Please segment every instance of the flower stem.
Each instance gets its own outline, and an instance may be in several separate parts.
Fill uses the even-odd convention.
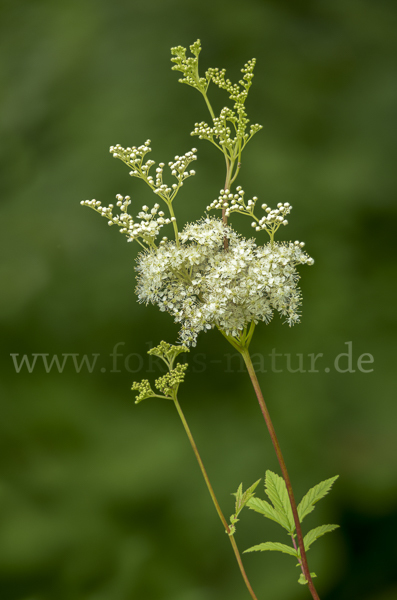
[[[263,396],[255,370],[247,347],[240,350],[244,360],[253,386],[264,418],[275,450],[286,486],[291,506],[296,529],[300,554],[302,570],[307,581],[313,600],[320,600],[312,580],[309,569],[303,541],[302,531],[291,483],[286,466],[270,415],[265,402]]]
[[[177,247],[179,247],[180,246],[178,229],[176,220],[175,216],[171,202],[167,202],[168,210],[169,208],[170,216],[174,219],[172,222],[173,227],[174,231],[175,239]]]
[[[174,396],[174,402],[177,410],[193,450],[213,502],[219,517],[230,540],[241,573],[247,588],[253,600],[258,600],[253,590],[246,574],[238,548],[234,536],[230,532],[230,528],[220,507],[210,482],[206,471],[193,437],[176,396]]]
[[[211,117],[214,123],[215,116],[214,112],[210,103],[207,96],[206,92],[203,92],[202,90],[202,94],[206,103],[208,109],[210,113]]]

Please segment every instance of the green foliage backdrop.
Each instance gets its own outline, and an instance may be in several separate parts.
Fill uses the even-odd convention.
[[[189,181],[177,200],[180,214],[186,221],[198,218],[224,184],[222,157],[210,145],[188,137],[194,123],[208,117],[198,95],[179,83],[171,68],[169,48],[202,38],[204,67],[225,66],[232,79],[250,57],[257,57],[257,69],[247,108],[252,119],[265,127],[249,145],[239,181],[249,195],[273,205],[289,201],[294,207],[283,235],[303,241],[316,262],[311,269],[302,269],[303,322],[291,330],[277,319],[259,329],[253,343],[257,364],[268,370],[259,374],[299,499],[311,485],[339,473],[340,478],[307,525],[340,522],[341,529],[317,542],[309,560],[323,600],[396,600],[396,395],[394,382],[396,164],[396,4],[392,0],[147,1],[145,3],[124,0],[3,0],[0,5],[1,343],[0,595],[4,600],[237,600],[247,596],[226,537],[218,521],[173,405],[154,400],[135,407],[129,386],[155,368],[145,353],[162,339],[174,343],[178,330],[167,315],[134,302],[134,246],[80,204],[80,199],[99,198],[106,206],[118,192],[141,204],[152,202],[150,191],[108,154],[110,144],[141,144],[149,137],[153,145],[154,160],[168,162],[173,156],[198,146],[197,176]],[[245,487],[277,465],[248,377],[216,331],[200,336],[198,347],[189,355],[192,364],[179,396],[225,513],[233,513],[232,493],[243,479]],[[270,552],[244,556],[246,567],[259,598],[298,600],[307,598],[307,590],[297,585],[293,559]],[[78,373],[69,359],[62,374],[54,368],[47,374],[40,358],[31,374],[23,367],[17,374],[10,354],[100,355],[91,374],[83,367]],[[241,550],[276,536],[277,527],[247,510],[236,534]],[[340,373],[333,366],[334,358],[351,347],[355,372]],[[302,353],[306,372],[289,372],[285,355],[272,371],[269,353],[291,354],[290,368],[296,369]],[[317,373],[309,373],[308,355],[322,353]],[[357,357],[368,352],[375,360],[358,371]],[[110,355],[117,344],[116,365]]]

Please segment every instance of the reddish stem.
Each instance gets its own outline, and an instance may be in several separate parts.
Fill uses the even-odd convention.
[[[252,363],[248,348],[244,348],[241,352],[244,360],[253,386],[264,418],[275,450],[286,486],[294,519],[300,552],[302,569],[312,596],[313,600],[320,600],[312,580],[309,569],[304,545],[302,532],[296,504],[294,497],[291,483],[286,466],[276,434],[265,402],[263,396],[255,370]]]

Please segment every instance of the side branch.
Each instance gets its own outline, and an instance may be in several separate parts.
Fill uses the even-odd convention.
[[[195,455],[209,492],[219,517],[230,540],[241,573],[247,588],[253,600],[258,600],[247,577],[237,545],[233,535],[231,534],[229,526],[216,497],[205,468],[191,432],[176,396],[174,396],[174,402],[177,410]]]

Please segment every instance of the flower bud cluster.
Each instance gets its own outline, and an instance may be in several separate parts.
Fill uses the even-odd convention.
[[[260,219],[258,223],[254,222],[250,225],[257,231],[266,230],[272,238],[275,233],[281,225],[287,225],[288,221],[284,218],[291,212],[292,206],[287,202],[283,204],[281,203],[277,203],[277,208],[272,210],[267,204],[262,204],[261,208],[267,213]]]
[[[151,140],[148,139],[144,144],[138,147],[134,146],[125,148],[118,144],[110,147],[109,151],[113,156],[115,158],[119,158],[126,164],[130,167],[136,167],[140,169],[144,158],[147,153],[151,152],[150,144]],[[143,169],[147,172],[154,162],[149,160],[149,164]]]
[[[179,386],[184,380],[188,365],[178,363],[174,369],[173,365],[176,358],[181,352],[190,352],[186,346],[175,346],[162,341],[158,346],[148,351],[148,354],[158,356],[167,364],[169,372],[155,380],[155,387],[162,395],[155,393],[151,387],[149,381],[145,379],[140,382],[134,382],[131,389],[138,392],[135,403],[138,403],[150,397],[155,397],[175,400]]]
[[[133,146],[125,148],[118,144],[111,146],[109,150],[113,157],[122,160],[128,167],[133,169],[128,173],[132,176],[140,178],[146,181],[150,186],[154,186],[154,179],[149,173],[151,168],[156,162],[150,159],[143,164],[143,160],[146,154],[152,151],[150,146],[151,140],[148,139],[144,144],[138,147]]]
[[[232,143],[231,132],[230,128],[226,125],[226,120],[222,120],[221,118],[214,118],[214,126],[212,127],[205,122],[195,123],[194,129],[191,133],[192,136],[197,136],[201,139],[206,139],[212,142],[216,140],[219,145],[230,144]]]
[[[248,61],[241,70],[242,73],[244,73],[243,77],[239,82],[239,84],[247,90],[247,93],[252,84],[252,80],[254,76],[253,73],[256,63],[256,59],[254,58]]]
[[[256,196],[246,202],[244,198],[245,193],[241,186],[237,186],[235,195],[229,190],[222,189],[217,199],[207,206],[207,210],[218,209],[225,210],[225,216],[229,217],[231,213],[236,212],[250,216],[256,219],[250,225],[258,232],[262,230],[267,230],[272,240],[275,233],[281,225],[287,225],[286,215],[290,213],[292,206],[287,202],[283,204],[279,202],[276,209],[272,209],[266,204],[262,204],[261,207],[266,213],[263,217],[259,219],[255,216],[254,212],[258,199]]]
[[[231,130],[226,121],[236,123],[237,119],[236,113],[228,107],[224,107],[221,112],[219,117],[214,117],[213,121],[214,125],[212,127],[205,122],[195,123],[194,129],[191,133],[192,136],[197,136],[201,139],[206,139],[216,144],[215,139],[220,146],[226,145],[231,147],[235,140],[232,136]]]
[[[242,79],[237,84],[233,84],[229,79],[225,79],[226,69],[213,68],[208,70],[206,75],[221,89],[225,89],[229,94],[230,99],[235,102],[234,106],[237,116],[234,120],[234,125],[236,132],[236,139],[245,141],[244,146],[249,140],[262,127],[258,124],[251,126],[249,134],[245,132],[249,121],[244,106],[248,93],[249,89],[252,85],[253,73],[256,62],[256,59],[250,59],[241,70],[244,74]]]
[[[243,77],[238,84],[233,84],[229,79],[225,79],[226,71],[225,69],[212,68],[208,69],[207,74],[211,79],[220,89],[224,89],[229,93],[230,99],[235,101],[236,104],[244,104],[248,94],[248,91],[252,84],[253,74],[256,62],[255,57],[247,62],[241,70],[242,73],[244,73]]]
[[[179,79],[179,82],[184,83],[199,90],[200,92],[205,93],[208,87],[209,82],[209,78],[200,78],[198,75],[198,57],[201,51],[201,44],[199,38],[195,43],[190,46],[190,50],[193,56],[193,57],[186,58],[186,48],[179,46],[171,48],[171,52],[172,56],[171,61],[175,63],[171,70],[181,71],[184,77]]]
[[[157,356],[163,360],[171,370],[174,362],[176,358],[180,353],[185,353],[190,351],[186,346],[180,345],[172,345],[162,340],[159,345],[149,350],[147,354]]]
[[[239,96],[240,92],[240,86],[235,83],[233,84],[229,79],[225,79],[226,73],[226,69],[213,68],[209,68],[206,73],[211,80],[216,85],[221,89],[226,90],[229,94],[230,99],[236,101]]]
[[[172,219],[166,218],[163,211],[159,211],[160,205],[156,203],[150,211],[148,206],[143,206],[141,211],[137,215],[140,221],[135,222],[132,216],[128,214],[128,207],[131,202],[130,196],[123,197],[121,194],[116,194],[117,206],[120,210],[120,215],[113,215],[114,204],[111,204],[107,207],[101,206],[101,201],[91,200],[82,201],[81,204],[92,208],[102,216],[108,219],[108,225],[116,225],[120,228],[119,232],[127,236],[128,241],[133,241],[141,238],[147,245],[152,246],[155,239],[163,226],[170,223]],[[163,238],[162,244],[168,239]]]
[[[156,397],[155,393],[152,389],[150,383],[146,378],[140,382],[134,382],[131,388],[134,392],[135,391],[139,392],[138,396],[136,396],[135,403],[137,404],[143,400],[148,399],[146,398]]]
[[[155,161],[149,159],[143,165],[143,160],[146,154],[151,151],[149,139],[143,145],[124,148],[119,144],[110,147],[110,151],[114,157],[122,160],[128,167],[132,168],[130,175],[144,180],[152,189],[160,197],[168,202],[172,201],[185,180],[189,177],[195,174],[195,170],[185,171],[191,162],[197,160],[196,151],[196,147],[182,156],[175,156],[174,161],[167,163],[171,170],[171,173],[178,181],[170,186],[163,183],[163,172],[165,164],[160,162],[156,170],[156,174],[154,178],[150,173],[151,166],[155,165]]]
[[[191,135],[195,135],[202,139],[207,139],[219,147],[222,152],[227,151],[228,158],[236,157],[236,151],[240,153],[254,134],[262,128],[259,124],[251,125],[249,132],[247,134],[246,129],[249,122],[244,106],[245,101],[252,83],[253,75],[256,59],[249,60],[242,69],[243,76],[238,83],[232,83],[226,76],[226,69],[210,68],[206,71],[205,76],[200,78],[198,74],[198,57],[201,50],[200,39],[189,47],[193,57],[186,58],[186,48],[178,46],[171,49],[172,56],[171,61],[176,64],[171,69],[182,72],[183,76],[179,81],[195,88],[205,96],[209,85],[211,81],[220,88],[228,92],[230,99],[234,101],[234,111],[227,107],[222,110],[219,117],[213,117],[213,127],[204,122],[196,123]],[[234,138],[227,121],[233,123]]]
[[[184,364],[178,363],[174,369],[170,370],[170,372],[159,378],[155,381],[155,385],[158,390],[162,393],[168,397],[172,397],[173,395],[177,393],[180,384],[184,381],[185,375],[188,365]]]
[[[159,163],[159,165],[156,169],[156,179],[154,192],[171,203],[179,189],[183,186],[183,182],[188,178],[195,175],[195,171],[193,170],[188,171],[186,170],[190,163],[197,160],[196,148],[193,148],[182,156],[177,155],[174,157],[174,161],[170,161],[168,165],[171,171],[171,175],[175,177],[178,183],[174,183],[170,187],[163,183],[163,175],[164,163]]]
[[[236,187],[236,193],[234,194],[229,190],[221,189],[218,198],[211,203],[206,210],[219,209],[225,210],[225,214],[228,218],[232,212],[238,212],[242,214],[246,214],[250,216],[254,216],[254,211],[256,203],[258,199],[256,196],[246,202],[245,203],[244,197],[245,193],[241,186]]]
[[[257,124],[251,124],[249,134],[245,134],[244,139],[246,139],[248,141],[259,131],[263,128],[263,126],[259,124],[255,123]]]
[[[222,109],[219,117],[214,117],[213,121],[214,125],[212,127],[204,121],[195,123],[194,129],[191,133],[192,136],[198,136],[199,139],[206,139],[223,149],[228,149],[231,156],[234,147],[239,140],[243,140],[243,148],[254,134],[260,130],[262,126],[258,124],[252,124],[248,133],[246,133],[246,127],[249,122],[242,106],[236,112],[226,106]],[[233,128],[237,134],[233,137],[231,128],[229,127],[228,122],[233,123]]]

